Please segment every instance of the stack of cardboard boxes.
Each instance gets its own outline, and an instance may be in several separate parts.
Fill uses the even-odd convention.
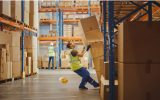
[[[0,32],[1,38],[0,36],[0,41],[1,47],[3,47],[3,51],[5,51],[4,49],[6,49],[7,54],[6,58],[7,57],[6,63],[7,63],[5,68],[9,68],[6,70],[8,71],[7,76],[9,78],[17,78],[21,77],[22,72],[21,69],[21,56],[20,39],[21,31],[14,32],[12,31],[3,31],[5,32]],[[24,63],[26,75],[29,75],[32,71],[32,73],[36,73],[37,71],[37,62],[38,64],[37,55],[37,37],[31,37],[33,38],[29,41],[25,41],[25,45],[28,44],[29,46],[29,44],[33,47],[26,48],[24,59]],[[4,14],[17,20],[21,21],[21,1],[14,1],[8,0],[10,1],[0,1],[0,14]],[[33,3],[29,3],[33,1],[25,1],[24,16],[24,22],[29,25],[30,22],[32,21],[34,27],[38,28],[38,4],[37,6],[38,1],[34,1],[35,2]],[[33,19],[36,19],[37,22],[34,22],[36,21],[31,19],[31,20],[29,23],[29,16],[30,12],[31,12],[33,16],[33,13],[37,13],[36,14]],[[32,11],[30,7],[33,7],[33,5],[34,3],[34,9]],[[4,71],[4,68],[2,67],[3,70],[1,71]],[[30,66],[36,66],[34,67],[30,68],[32,67]],[[2,59],[4,57],[3,55]],[[31,25],[32,27],[32,24]],[[4,46],[5,45],[7,46]],[[4,60],[3,61],[4,63]],[[9,66],[11,67],[8,67]]]
[[[10,56],[9,45],[7,44],[0,44],[0,80],[4,80],[12,78],[12,63],[10,61]]]
[[[160,22],[151,22],[153,23],[145,22],[124,22],[126,23],[122,23],[119,27],[118,44],[118,72],[119,88],[118,92],[119,92],[118,100],[156,100],[160,99],[160,94],[159,96],[160,90],[160,85],[159,87],[160,81],[159,73],[160,71],[160,47],[159,43],[160,37],[160,30],[159,25],[160,27]]]
[[[20,38],[21,32],[12,32],[11,35],[11,41],[12,39],[11,44],[11,48],[10,46],[11,54],[11,59],[13,68],[12,69],[13,73],[13,77],[20,77],[21,75],[21,66],[20,59],[21,61],[20,54]]]
[[[1,38],[0,36],[0,40],[1,48],[2,48],[6,50],[6,55],[7,53],[6,58],[7,58],[6,62],[6,64],[7,62],[6,67],[9,66],[11,66],[7,69],[9,73],[8,74],[8,78],[11,78],[13,74],[14,79],[15,78],[20,77],[21,75],[20,59],[20,32],[0,32]]]
[[[26,0],[24,4],[24,23],[28,25],[29,25],[29,21],[30,21],[29,17],[30,11],[30,1],[28,1]]]
[[[38,63],[37,47],[37,38],[33,36],[25,36],[24,41],[25,44],[24,44],[27,54],[27,63],[28,61],[27,65],[29,69],[32,69],[28,71],[32,73],[32,74],[37,73]]]
[[[91,49],[90,49],[93,60],[95,70],[96,70],[98,80],[100,84],[100,92],[101,98],[102,100],[106,100],[108,98],[109,94],[108,87],[109,89],[109,83],[108,79],[109,71],[108,72],[109,63],[106,62],[104,65],[103,55],[104,57],[104,46],[103,37],[103,33],[100,32],[97,20],[95,16],[94,16],[80,20],[80,27],[82,31],[81,33],[83,34],[81,34],[83,41],[83,43],[87,45],[89,44],[91,45]],[[118,96],[118,88],[117,84],[118,86],[118,82],[117,79],[115,83],[116,87],[116,99]],[[115,63],[116,67],[116,72],[117,70],[117,63]],[[115,52],[117,52],[116,50],[118,49],[116,49]],[[117,57],[116,60],[117,62]]]
[[[11,1],[9,0],[5,1],[5,2],[1,0],[0,3],[0,14],[5,14],[3,15],[11,16]]]
[[[91,46],[91,53],[93,60],[94,65],[97,75],[97,76],[100,83],[100,76],[101,78],[100,72],[100,68],[99,63],[101,58],[102,60],[103,56],[103,35],[100,31],[99,28],[98,23],[95,16],[94,16],[80,20],[79,26],[81,27],[79,27],[82,31],[81,30],[82,35],[81,33],[82,39],[84,44],[86,45],[90,44]]]
[[[35,28],[38,29],[39,27],[39,19],[38,15],[39,17],[38,13],[39,15],[38,10],[38,1],[29,1],[30,6],[29,9],[29,24],[30,26]]]
[[[19,1],[11,1],[11,17],[17,20],[21,21],[21,12],[20,14],[21,10],[21,2]]]

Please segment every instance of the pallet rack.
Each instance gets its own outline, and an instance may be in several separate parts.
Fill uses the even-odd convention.
[[[100,11],[100,6],[92,6],[91,4],[91,0],[86,1],[88,2],[88,6],[76,6],[75,4],[71,6],[62,6],[60,5],[60,1],[55,1],[53,6],[50,2],[51,5],[49,6],[44,6],[40,5],[39,12],[40,13],[49,13],[47,12],[55,13],[56,15],[56,19],[52,20],[54,19],[52,18],[53,19],[40,19],[40,24],[45,24],[45,25],[49,24],[56,25],[56,37],[54,36],[55,37],[48,36],[50,37],[41,37],[38,39],[42,42],[40,43],[43,44],[43,42],[50,41],[55,41],[59,44],[57,45],[56,46],[57,50],[55,51],[57,51],[57,55],[56,60],[58,62],[56,66],[56,67],[60,67],[61,65],[61,59],[59,58],[60,54],[63,49],[63,46],[64,42],[69,41],[75,41],[80,44],[82,44],[81,39],[80,37],[75,37],[73,36],[69,37],[65,37],[63,34],[64,27],[63,29],[64,24],[78,25],[79,19],[64,19],[63,17],[64,13],[69,12],[73,13],[77,13],[88,14],[88,16],[92,16],[91,15],[92,12],[96,12],[99,13]],[[73,32],[73,28],[72,26],[72,30]],[[53,17],[53,14],[52,16]]]
[[[104,64],[106,64],[107,58],[109,56],[109,91],[109,100],[115,100],[115,87],[114,83],[115,79],[114,72],[115,74],[114,55],[114,36],[115,34],[114,29],[116,26],[118,24],[124,21],[130,21],[143,20],[141,21],[147,20],[150,22],[152,22],[154,17],[154,12],[155,14],[158,10],[159,12],[160,3],[155,1],[139,1],[139,3],[135,1],[136,2],[130,1],[102,1],[101,4],[101,11],[103,15],[103,19],[102,17],[104,23],[102,25],[102,30],[104,34]],[[106,39],[108,36],[109,40],[109,49],[107,49],[106,45],[107,43]],[[139,13],[142,9],[144,13],[143,14]],[[109,55],[108,55],[107,54],[107,50],[109,51]],[[108,30],[106,29],[107,25],[108,24]],[[106,22],[109,22],[107,23],[106,25]],[[108,6],[108,11],[107,9]]]
[[[0,22],[1,30],[2,32],[4,28],[5,29],[11,31],[22,31],[21,36],[22,34],[21,38],[22,37],[21,41],[22,53],[22,59],[21,57],[22,63],[21,67],[22,69],[22,77],[20,78],[25,78],[24,63],[24,36],[27,35],[36,36],[37,38],[37,29],[34,28],[29,26],[30,25],[25,24],[24,21],[24,0],[22,0],[21,3],[21,10],[22,8],[21,13],[22,15],[21,20],[22,21],[19,21],[8,16],[1,14],[0,17]]]

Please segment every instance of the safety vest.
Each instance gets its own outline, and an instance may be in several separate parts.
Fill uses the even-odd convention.
[[[54,47],[52,46],[50,46],[48,47],[49,57],[54,56],[55,56]]]
[[[75,71],[76,70],[80,69],[82,67],[81,62],[78,56],[74,57],[70,54],[70,60],[71,70]]]

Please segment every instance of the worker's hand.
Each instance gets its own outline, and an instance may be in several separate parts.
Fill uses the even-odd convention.
[[[90,51],[89,50],[91,47],[91,45],[88,45],[86,51]]]

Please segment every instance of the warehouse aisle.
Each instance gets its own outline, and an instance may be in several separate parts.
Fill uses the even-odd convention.
[[[77,87],[78,87],[80,79],[81,78],[69,70],[55,70],[57,71],[49,70],[40,70],[38,75],[27,78],[24,80],[20,80],[3,84],[0,84],[0,100],[41,100],[100,100],[99,97],[99,90],[92,89],[94,88],[93,87],[87,84],[90,89],[86,91],[79,90]],[[62,76],[66,76],[69,80],[69,83],[66,85],[62,85],[60,82],[59,84],[58,78]],[[94,71],[91,71],[92,75],[94,76],[95,76],[95,74],[93,75]]]

